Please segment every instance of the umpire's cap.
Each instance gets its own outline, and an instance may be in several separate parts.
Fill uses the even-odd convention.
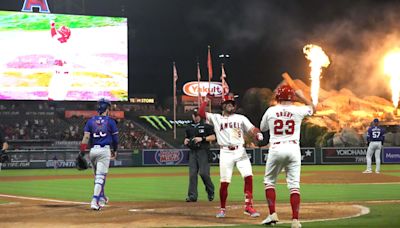
[[[111,107],[111,102],[108,100],[104,98],[102,98],[98,101],[98,105],[97,112],[100,114],[104,113],[107,109],[107,108]]]

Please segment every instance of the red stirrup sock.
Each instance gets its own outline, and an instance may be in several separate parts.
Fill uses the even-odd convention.
[[[228,189],[229,183],[227,182],[221,182],[220,187],[220,202],[221,208],[226,208],[226,202],[228,194]]]
[[[244,183],[245,181],[244,185],[245,203],[246,206],[252,206],[253,202],[253,198],[252,194],[253,190],[253,180],[252,176],[247,176],[246,178],[245,176]]]
[[[300,196],[300,192],[299,189],[295,188],[291,189],[290,190],[291,194],[290,195],[290,201],[292,209],[292,219],[299,219],[300,202],[301,200]]]
[[[275,213],[276,196],[275,187],[272,185],[266,185],[265,188],[265,195],[268,205],[270,214]]]

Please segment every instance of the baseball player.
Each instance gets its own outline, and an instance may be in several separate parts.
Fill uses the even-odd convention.
[[[258,128],[257,128],[244,116],[239,114],[235,114],[235,103],[233,93],[223,97],[223,101],[221,105],[222,109],[222,114],[204,112],[209,100],[208,97],[201,105],[199,109],[199,113],[201,117],[207,119],[214,127],[214,131],[216,135],[217,142],[220,146],[220,155],[219,159],[220,173],[220,209],[216,216],[217,218],[221,218],[225,217],[226,209],[226,204],[228,193],[228,187],[231,181],[233,170],[235,164],[244,179],[244,184],[245,204],[244,213],[253,217],[257,217],[261,215],[253,208],[253,175],[250,160],[243,145],[244,143],[244,133],[247,132],[253,134],[259,141],[263,140],[263,136]]]
[[[260,126],[261,131],[270,131],[269,149],[264,180],[265,188],[265,193],[269,208],[270,215],[266,219],[262,221],[262,224],[273,225],[279,220],[275,209],[276,194],[275,191],[275,186],[277,178],[283,167],[286,172],[286,177],[287,185],[290,190],[290,201],[292,209],[292,228],[302,227],[299,221],[300,191],[300,183],[301,155],[299,142],[300,138],[300,130],[302,119],[306,116],[310,116],[315,112],[315,108],[311,102],[303,96],[301,90],[294,91],[289,85],[281,85],[276,92],[277,105],[269,107],[263,116]],[[307,106],[297,106],[293,104],[296,96]]]
[[[380,172],[380,166],[381,160],[380,158],[381,154],[381,150],[384,142],[385,136],[384,137],[385,131],[383,128],[379,126],[379,121],[376,117],[373,121],[373,126],[369,127],[368,130],[367,135],[367,139],[368,147],[366,156],[367,164],[367,169],[362,173],[372,173],[372,155],[375,154],[376,167],[375,172],[375,173],[379,174]]]
[[[50,30],[51,36],[55,41],[54,43],[56,44],[53,51],[57,53],[54,62],[55,71],[49,83],[48,88],[48,100],[65,100],[65,98],[69,89],[70,84],[70,80],[68,78],[70,72],[69,71],[67,65],[67,58],[66,56],[69,51],[67,46],[67,42],[69,41],[71,34],[71,30],[66,26],[62,26],[58,29],[56,29],[55,21],[50,21]]]
[[[94,116],[88,120],[84,128],[84,134],[80,148],[81,153],[84,153],[90,140],[91,147],[89,156],[93,167],[95,177],[94,180],[94,191],[91,203],[91,209],[95,210],[99,210],[108,203],[108,197],[105,196],[104,189],[106,181],[106,177],[109,168],[110,160],[115,158],[117,154],[118,142],[118,131],[115,120],[108,116],[111,108],[111,102],[105,99],[100,99],[98,102],[98,107],[97,111],[99,115]]]

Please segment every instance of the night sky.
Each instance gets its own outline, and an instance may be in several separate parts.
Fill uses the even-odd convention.
[[[324,71],[323,88],[330,89],[351,88],[357,95],[367,95],[366,93],[388,97],[388,86],[381,82],[385,80],[378,66],[382,54],[392,48],[400,46],[400,13],[400,1],[342,0],[327,1],[316,0],[184,0],[84,0],[84,10],[65,5],[53,5],[66,0],[48,0],[52,13],[59,13],[116,16],[128,17],[129,29],[129,94],[155,94],[160,98],[172,94],[172,61],[176,62],[179,76],[178,87],[181,88],[184,83],[196,79],[196,61],[200,61],[203,80],[207,80],[207,45],[211,45],[215,80],[220,78],[220,61],[225,61],[228,81],[232,91],[241,95],[250,87],[263,87],[274,88],[281,80],[281,73],[286,71],[308,83],[308,63],[301,50],[305,44],[312,43],[321,45],[330,58],[332,63],[328,69]],[[20,11],[23,1],[1,0],[0,9]],[[231,55],[229,59],[224,60],[217,58],[221,53]]]

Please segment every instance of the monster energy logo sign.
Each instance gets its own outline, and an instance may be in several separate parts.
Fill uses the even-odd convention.
[[[165,131],[173,129],[174,120],[168,120],[167,117],[163,116],[150,115],[148,116],[140,116],[139,118],[143,119],[153,127],[158,130],[163,130]],[[176,120],[175,122],[179,128],[180,127],[185,126],[192,122],[189,120]]]

